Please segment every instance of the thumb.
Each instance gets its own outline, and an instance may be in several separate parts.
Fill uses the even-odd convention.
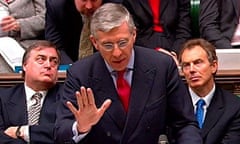
[[[99,108],[99,112],[101,116],[103,115],[105,111],[109,108],[112,102],[110,99],[106,99],[108,100],[105,100],[101,107]]]

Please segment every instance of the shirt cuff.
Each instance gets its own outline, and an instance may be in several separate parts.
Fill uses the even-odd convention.
[[[27,125],[23,126],[22,125],[23,130],[23,134],[24,132],[23,137],[24,135],[23,139],[27,142],[29,143],[30,141],[30,137],[29,132],[30,134],[29,130],[29,126]]]
[[[72,128],[73,136],[72,138],[75,143],[77,143],[81,141],[89,132],[83,134],[79,134],[77,128],[77,123],[76,120],[73,124]]]

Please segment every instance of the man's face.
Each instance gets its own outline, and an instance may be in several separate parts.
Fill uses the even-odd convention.
[[[100,7],[102,3],[102,0],[74,0],[75,2],[76,9],[82,14],[86,16],[92,16],[92,15],[96,9]]]
[[[30,52],[29,57],[26,62],[23,66],[23,68],[25,72],[25,81],[27,85],[31,87],[36,87],[39,83],[39,87],[43,85],[44,86],[45,84],[47,88],[49,84],[50,86],[56,83],[57,77],[57,71],[59,63],[59,58],[55,49],[53,48],[43,48],[39,49],[35,49]]]
[[[97,31],[96,36],[97,37],[91,37],[92,42],[96,49],[100,52],[102,56],[105,60],[114,70],[119,71],[124,70],[127,66],[129,62],[132,53],[133,45],[135,41],[136,33],[136,31],[130,32],[128,26],[126,22],[123,23],[123,24],[118,27],[115,28],[108,32]]]
[[[215,61],[212,63],[209,62],[207,54],[200,46],[195,46],[194,48],[190,49],[186,49],[183,53],[181,57],[182,61],[182,70],[185,77],[189,86],[193,89],[211,89],[213,85],[214,81],[214,79],[213,75],[217,70],[217,61]]]

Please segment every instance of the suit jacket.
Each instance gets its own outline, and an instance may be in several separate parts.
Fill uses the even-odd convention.
[[[8,5],[10,15],[17,19],[17,20],[20,24],[20,29],[21,27],[20,33],[17,33],[13,31],[10,32],[10,36],[14,37],[20,44],[26,48],[38,40],[43,39],[44,37],[45,14],[45,1],[41,0],[12,0]]]
[[[47,9],[46,16],[45,37],[46,39],[55,43],[60,50],[61,54],[61,63],[64,64],[70,64],[78,60],[79,46],[80,36],[83,25],[82,17],[80,13],[77,10],[74,3],[74,0],[46,0],[46,7]],[[118,2],[121,0],[102,0],[105,2],[110,2],[110,1],[114,2],[114,1]]]
[[[240,1],[238,0],[202,0],[200,4],[200,15],[199,19],[200,23],[200,32],[201,36],[212,43],[219,49],[223,49],[232,48],[231,43],[232,38],[236,29],[238,22],[239,24],[240,12]]]
[[[147,47],[154,49],[157,47],[164,48],[173,51],[178,52],[181,46],[187,39],[191,38],[190,15],[190,0],[161,0],[160,5],[160,12],[159,10],[160,15],[159,19],[161,24],[163,27],[163,33],[154,32],[152,29],[153,23],[153,18],[150,6],[148,2],[150,0],[138,0],[137,2],[133,0],[123,0],[123,4],[129,11],[132,15],[137,28],[137,32],[136,45]]]
[[[28,143],[20,139],[14,139],[4,134],[4,130],[11,126],[15,126],[26,125],[28,124],[27,109],[26,100],[26,96],[24,86],[24,84],[19,84],[15,86],[10,88],[5,89],[1,89],[0,106],[0,143],[4,144],[8,143],[15,144],[26,144]],[[59,98],[58,93],[60,89],[60,85],[56,85],[56,86],[49,90],[44,100],[40,114],[39,125],[34,125],[29,127],[30,140],[31,144],[52,144],[54,143],[53,134],[54,125],[56,117],[56,108],[58,104]]]
[[[112,104],[100,120],[90,131],[87,135],[80,143],[93,144],[131,144],[157,144],[159,135],[165,133],[166,133],[166,126],[169,125],[175,128],[178,142],[178,144],[184,143],[195,144],[201,143],[201,137],[194,118],[190,97],[179,75],[174,61],[167,55],[145,48],[135,47],[135,58],[131,89],[131,93],[128,113],[126,114],[117,93],[110,73],[107,68],[103,59],[98,52],[93,55],[75,63],[71,66],[67,73],[67,77],[65,83],[62,94],[63,98],[57,112],[56,131],[56,135],[57,143],[67,143],[72,141],[73,134],[72,131],[72,126],[75,120],[74,116],[66,106],[66,101],[70,101],[76,105],[75,91],[79,90],[80,86],[90,87],[93,91],[97,107],[100,107],[104,101],[108,98],[112,100]]]
[[[239,144],[240,140],[240,98],[227,91],[224,90],[216,86],[216,90],[207,111],[206,116],[202,130],[202,135],[204,143],[205,144]]]

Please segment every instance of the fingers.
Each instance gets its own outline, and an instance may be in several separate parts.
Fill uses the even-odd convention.
[[[78,90],[76,93],[76,95],[77,103],[79,108],[83,108],[84,107],[81,94]]]
[[[1,26],[3,31],[4,31],[19,30],[20,28],[20,26],[18,22],[15,18],[11,16],[6,16],[8,17],[3,18],[1,22]]]
[[[77,110],[73,105],[71,102],[67,101],[66,105],[67,103],[67,106],[74,115],[75,116],[77,116]]]
[[[100,108],[99,110],[101,117],[103,115],[105,111],[109,108],[112,102],[110,99],[107,99],[107,101],[106,99]]]
[[[81,93],[80,92],[83,106],[88,106],[89,105],[88,100],[88,95],[85,87],[82,86],[80,89]]]
[[[89,105],[91,105],[95,104],[95,101],[94,96],[92,91],[89,87],[87,90],[88,96],[88,101]]]
[[[82,110],[86,108],[90,108],[97,109],[95,103],[94,95],[91,89],[92,88],[87,88],[86,90],[86,88],[82,86],[79,91],[76,92],[76,96],[78,107],[78,109],[75,108],[72,103],[68,101],[67,104],[68,108],[73,112],[71,113],[77,114],[77,112]],[[109,100],[108,98],[107,101],[106,99],[102,105],[99,110],[103,113],[104,113],[109,106],[110,106],[111,102],[110,98]]]

